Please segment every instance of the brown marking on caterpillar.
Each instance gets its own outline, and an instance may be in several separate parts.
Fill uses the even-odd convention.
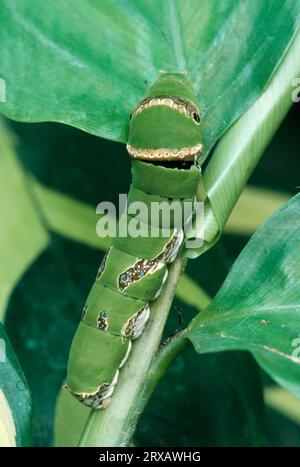
[[[139,259],[134,265],[123,272],[118,276],[118,287],[120,291],[124,290],[132,283],[136,282],[140,280],[148,274],[152,273],[163,267],[162,263],[155,259],[149,260],[143,259]]]
[[[198,144],[192,147],[178,148],[161,148],[157,149],[139,148],[135,148],[128,144],[127,145],[127,150],[130,156],[142,160],[149,160],[158,161],[162,159],[167,160],[183,160],[192,161],[196,160],[198,156],[203,150],[203,144]]]
[[[110,405],[111,401],[111,398],[109,397],[104,399],[103,398],[101,405],[101,409],[105,409],[106,408]]]
[[[115,387],[118,381],[119,369],[118,369],[115,374],[113,378],[111,384],[106,382],[100,385],[94,392],[88,393],[78,393],[73,391],[68,385],[63,385],[74,397],[85,405],[90,407],[94,409],[99,409],[106,408],[109,404]]]
[[[101,263],[97,273],[96,280],[97,281],[99,280],[105,268],[106,263],[108,256],[110,252],[110,249],[109,249],[103,258],[102,262]]]
[[[200,124],[200,113],[198,109],[194,104],[189,101],[185,99],[180,98],[171,96],[158,96],[154,97],[148,97],[142,100],[131,114],[131,118],[133,118],[138,114],[151,107],[158,106],[165,106],[170,108],[178,112],[183,114],[189,118],[192,118],[197,125]]]
[[[129,318],[122,328],[121,333],[124,337],[128,338],[135,339],[140,336],[140,335],[143,331],[148,320],[150,315],[150,309],[148,304],[142,308],[135,313],[131,318]]]
[[[108,327],[108,322],[107,313],[103,310],[99,312],[97,319],[97,328],[100,330],[106,331]]]
[[[183,239],[183,235],[182,230],[175,232],[173,236],[165,246],[163,250],[159,255],[154,258],[149,260],[145,259],[140,259],[132,266],[118,275],[117,284],[119,289],[122,293],[129,285],[142,279],[149,274],[151,274],[163,267],[163,263],[172,262],[175,260],[178,251]]]
[[[122,368],[129,356],[132,346],[130,339],[128,342],[128,348],[125,356],[121,362],[111,382],[111,383],[106,382],[101,384],[94,392],[88,393],[80,393],[74,392],[66,383],[63,387],[69,391],[74,397],[85,405],[90,407],[94,409],[104,409],[109,405],[111,401],[111,397],[114,391],[116,385],[118,381],[119,373],[120,368]]]
[[[181,244],[183,239],[183,233],[181,229],[179,231],[175,231],[173,236],[165,246],[163,250],[155,259],[156,260],[161,261],[166,263],[174,261],[176,257]]]

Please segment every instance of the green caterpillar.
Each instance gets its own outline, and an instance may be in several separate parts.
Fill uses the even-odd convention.
[[[78,400],[95,409],[107,407],[118,380],[119,371],[129,356],[133,340],[139,337],[143,331],[150,315],[151,302],[157,298],[168,275],[168,265],[175,260],[184,239],[183,230],[172,222],[167,236],[147,237],[116,236],[99,269],[82,314],[82,319],[73,340],[70,352],[67,375],[67,388]],[[179,73],[160,72],[159,77],[151,87],[131,115],[129,137],[127,147],[128,153],[133,158],[132,167],[132,182],[128,196],[128,205],[137,201],[143,201],[148,207],[153,202],[163,201],[168,204],[176,200],[180,203],[194,199],[200,176],[196,163],[203,148],[199,107],[191,84],[185,72]],[[158,231],[163,225],[158,225]]]

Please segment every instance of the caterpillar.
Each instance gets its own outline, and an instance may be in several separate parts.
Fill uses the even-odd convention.
[[[167,236],[143,236],[137,237],[116,235],[101,264],[83,310],[81,320],[72,342],[68,364],[66,388],[82,403],[95,409],[105,408],[109,403],[118,380],[119,372],[129,356],[133,341],[141,335],[150,316],[151,304],[159,295],[168,274],[169,267],[179,253],[184,239],[183,229],[172,220]],[[157,79],[131,114],[127,150],[132,159],[132,182],[128,195],[128,205],[140,200],[150,207],[152,202],[162,201],[169,204],[175,201],[183,203],[194,199],[200,177],[200,172],[196,164],[203,149],[200,113],[193,87],[185,72],[177,73],[160,72]],[[162,224],[158,224],[157,229],[162,231]]]

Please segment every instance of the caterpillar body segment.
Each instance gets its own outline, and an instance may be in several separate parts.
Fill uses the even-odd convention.
[[[127,149],[132,159],[132,183],[129,191],[127,211],[120,220],[118,232],[100,266],[83,310],[82,318],[73,340],[70,352],[67,376],[67,389],[81,402],[95,409],[104,408],[108,405],[118,380],[120,370],[130,355],[133,340],[140,336],[148,322],[151,311],[151,304],[159,295],[168,275],[169,266],[178,255],[184,239],[184,220],[176,218],[173,209],[176,205],[183,206],[185,202],[193,203],[201,174],[195,164],[202,151],[201,121],[199,107],[190,82],[185,73],[163,73],[148,91],[144,98],[132,112]],[[139,218],[139,229],[135,228],[133,210],[136,202],[141,202],[147,209]],[[164,215],[158,212],[162,202],[171,214],[166,225]],[[123,236],[120,225],[125,225],[127,234]],[[135,235],[142,230],[146,235]],[[133,232],[129,229],[133,226]]]

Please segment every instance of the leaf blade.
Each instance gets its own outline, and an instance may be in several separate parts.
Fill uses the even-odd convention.
[[[300,193],[273,215],[256,233],[242,252],[215,298],[206,310],[198,315],[191,323],[189,337],[199,353],[238,349],[251,351],[262,367],[280,384],[284,386],[296,396],[300,398],[300,358],[294,354],[293,342],[300,336],[299,316],[300,312],[300,297],[298,284],[300,276],[299,260],[300,256],[299,234],[300,230]]]

